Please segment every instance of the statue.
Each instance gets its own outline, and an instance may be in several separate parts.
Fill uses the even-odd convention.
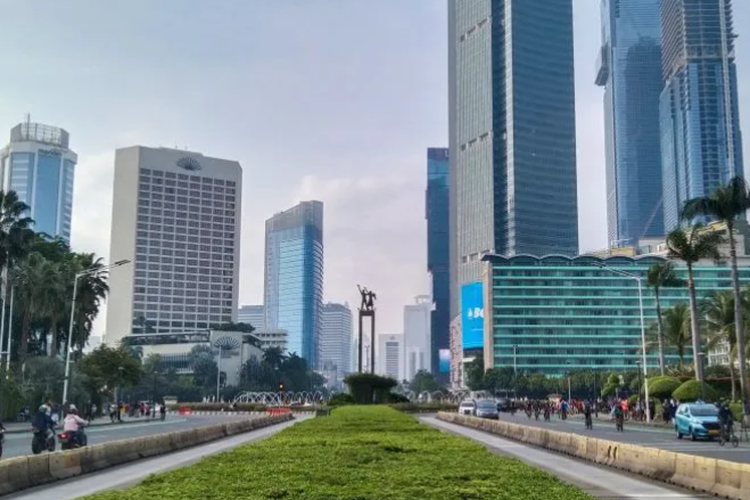
[[[365,311],[374,311],[374,302],[377,297],[375,293],[368,290],[365,286],[364,288],[358,285],[358,289],[361,295],[361,301],[360,310]]]

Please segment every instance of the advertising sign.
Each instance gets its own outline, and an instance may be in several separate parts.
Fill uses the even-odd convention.
[[[449,349],[439,349],[439,373],[450,373],[450,357],[451,357]]]
[[[462,343],[463,349],[470,349],[483,348],[484,321],[483,287],[482,282],[475,282],[462,286],[461,291],[462,333]]]

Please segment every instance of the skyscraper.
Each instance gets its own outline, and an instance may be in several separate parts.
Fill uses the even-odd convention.
[[[377,334],[378,348],[378,352],[376,355],[376,367],[378,372],[384,376],[390,377],[398,381],[403,380],[403,375],[401,359],[402,355],[402,348],[403,334]]]
[[[432,362],[429,370],[438,375],[439,349],[449,349],[450,300],[450,245],[449,150],[445,148],[427,148],[427,179],[426,202],[427,238],[427,265],[432,281],[431,295],[435,305],[431,313],[430,358]]]
[[[543,255],[556,254],[575,255],[578,250],[573,32],[572,0],[449,0],[449,85],[451,252],[451,313],[454,317],[459,311],[459,285],[479,281],[481,276],[481,256],[488,252],[510,255],[523,254]]]
[[[659,101],[662,89],[661,54],[660,0],[601,0],[602,44],[597,63],[596,84],[604,88],[607,211],[609,246],[622,246],[634,244],[637,240],[646,237],[659,237],[664,235],[664,220],[662,208],[662,171],[660,151]]]
[[[249,324],[257,330],[265,328],[265,309],[263,305],[244,305],[239,307],[238,316],[238,322]]]
[[[53,237],[60,237],[69,242],[71,233],[71,224],[75,167],[77,163],[77,156],[69,147],[69,133],[61,128],[26,121],[11,129],[10,144],[0,151],[0,172],[3,189],[16,191],[20,200],[30,206],[29,216],[35,220],[34,231],[45,233]]]
[[[131,260],[132,264],[111,270],[105,343],[114,344],[130,333],[180,332],[208,329],[211,325],[236,321],[239,279],[241,195],[242,171],[239,162],[207,157],[199,153],[172,149],[135,146],[115,151],[115,163],[110,261]]]
[[[319,339],[321,327],[321,315],[323,292],[324,255],[323,238],[323,203],[318,201],[306,201],[275,215],[266,221],[264,302],[267,328],[280,328],[288,331],[288,350],[306,359],[311,366],[316,367],[319,360]]]
[[[661,143],[665,229],[669,231],[678,225],[680,212],[686,200],[708,195],[735,175],[744,175],[740,131],[732,12],[730,0],[663,0],[661,4],[662,64],[664,87],[660,103]]]
[[[320,347],[320,365],[335,366],[338,377],[342,377],[351,370],[352,339],[352,312],[348,304],[330,303],[331,302],[322,305],[322,324],[319,343]]]
[[[439,352],[433,354],[434,343],[431,338],[431,334],[434,330],[431,326],[431,320],[435,314],[436,306],[429,295],[415,296],[415,303],[404,306],[403,319],[403,340],[401,361],[404,366],[402,367],[403,379],[412,380],[415,374],[421,370],[431,371],[436,376],[441,373],[438,367],[433,358],[439,358]],[[439,349],[448,349],[449,347]],[[446,330],[446,338],[448,333]]]

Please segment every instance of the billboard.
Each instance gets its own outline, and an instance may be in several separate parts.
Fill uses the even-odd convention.
[[[483,348],[484,320],[483,287],[482,282],[474,282],[462,286],[461,291],[462,337],[462,346],[464,350],[469,349]]]
[[[450,373],[450,361],[451,355],[449,349],[439,349],[439,373]]]

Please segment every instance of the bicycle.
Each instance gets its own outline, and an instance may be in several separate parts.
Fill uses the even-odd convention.
[[[724,446],[727,442],[731,442],[732,446],[736,448],[739,446],[739,440],[737,436],[734,431],[733,427],[728,430],[725,426],[722,430],[721,435],[719,441],[720,446]]]

